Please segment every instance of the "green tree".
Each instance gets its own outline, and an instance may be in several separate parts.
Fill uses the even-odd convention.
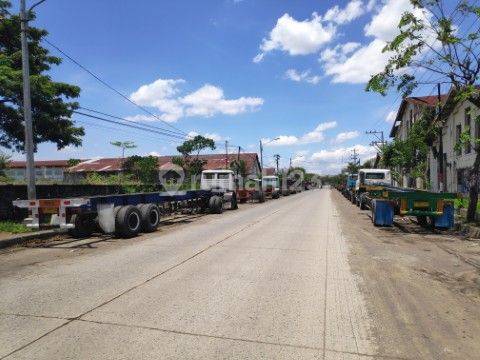
[[[392,175],[399,183],[406,174],[412,178],[421,178],[426,184],[427,180],[427,163],[429,148],[429,144],[431,145],[438,132],[438,128],[430,126],[434,118],[435,112],[430,109],[425,109],[409,131],[408,137],[404,140],[396,139],[390,143],[382,146],[382,161],[385,166],[392,170]],[[402,184],[407,186],[409,184]]]
[[[72,167],[77,165],[82,162],[82,160],[74,158],[72,158],[68,160],[68,167]]]
[[[47,73],[53,65],[61,64],[61,59],[50,55],[48,50],[41,46],[40,41],[49,34],[44,30],[30,26],[28,33],[30,56],[30,73],[32,101],[33,139],[35,145],[44,142],[54,142],[59,150],[69,145],[81,146],[84,133],[83,127],[76,127],[71,118],[73,111],[79,107],[78,103],[68,100],[78,98],[81,88],[65,83],[53,81]],[[18,15],[11,15],[9,11],[11,7],[10,1],[0,0],[0,122],[0,146],[20,151],[24,148],[23,115],[22,61],[21,54],[20,29],[20,19]],[[30,11],[29,16],[30,20],[35,20],[35,14]]]
[[[400,91],[404,97],[409,95],[421,84],[443,83],[450,85],[454,102],[462,102],[467,100],[480,108],[480,91],[477,85],[480,71],[480,29],[478,23],[480,16],[480,9],[473,0],[465,0],[459,1],[455,9],[447,14],[444,0],[411,0],[412,6],[423,11],[415,12],[407,12],[402,15],[399,26],[400,33],[385,46],[384,52],[392,54],[384,70],[371,78],[366,89],[386,95],[389,89],[393,87]],[[462,137],[464,142],[466,138],[475,144],[476,158],[469,175],[470,187],[470,201],[467,216],[468,221],[474,221],[480,183],[480,139],[475,138],[470,133]],[[460,19],[470,19],[471,25],[465,32],[460,23],[455,23],[453,19],[457,12],[461,14]],[[417,69],[426,72],[435,78],[431,81],[420,81],[415,75]],[[430,126],[441,127],[443,118],[439,116]],[[478,127],[480,118],[475,119]]]
[[[247,177],[248,173],[247,165],[245,161],[242,159],[238,160],[236,159],[230,163],[230,169],[240,176],[245,179]]]
[[[7,167],[11,157],[1,152],[0,153],[0,176],[5,176],[4,171]]]
[[[132,180],[139,182],[141,184],[144,191],[150,191],[154,189],[155,185],[158,181],[158,161],[157,157],[152,156],[148,156],[144,157],[134,155],[129,157],[124,161],[123,165],[123,169],[124,173],[131,176]]]
[[[206,163],[206,161],[199,159],[200,152],[203,150],[208,149],[214,150],[216,148],[215,143],[212,139],[207,138],[200,135],[198,135],[191,139],[187,140],[181,145],[177,147],[177,151],[183,156],[173,158],[172,161],[173,163],[182,167],[188,174],[193,175],[198,175],[203,171],[203,167]]]

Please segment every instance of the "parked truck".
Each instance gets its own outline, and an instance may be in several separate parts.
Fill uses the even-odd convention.
[[[125,238],[133,237],[142,232],[146,233],[155,231],[159,226],[162,215],[179,211],[188,210],[194,212],[203,212],[208,210],[213,213],[221,213],[226,208],[237,209],[234,172],[228,170],[202,171],[200,190],[151,192],[128,194],[121,194],[102,196],[92,196],[60,199],[17,200],[13,202],[14,206],[28,209],[29,215],[27,226],[35,229],[45,224],[67,229],[71,235],[78,238],[91,236],[95,231],[116,235]]]
[[[372,221],[375,226],[393,226],[394,215],[405,216],[416,216],[419,224],[426,225],[436,228],[448,229],[454,227],[454,201],[457,195],[452,193],[436,193],[423,190],[404,188],[393,186],[390,170],[384,169],[361,169],[357,180],[356,189],[356,203],[362,210],[370,208]]]
[[[262,188],[266,198],[267,197],[274,199],[278,199],[280,196],[280,186],[279,177],[277,176],[266,176],[262,177]]]

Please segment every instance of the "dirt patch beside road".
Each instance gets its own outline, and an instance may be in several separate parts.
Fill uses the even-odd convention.
[[[412,359],[477,359],[480,352],[480,274],[477,264],[480,248],[477,242],[465,241],[451,233],[434,233],[425,230],[419,235],[413,227],[410,232],[399,227],[387,228],[374,228],[368,211],[361,211],[346,200],[334,189],[331,194],[342,222],[343,231],[350,243],[350,254],[349,261],[353,271],[362,279],[361,287],[366,299],[369,311],[375,323],[375,332],[380,348],[380,353],[396,357]]]

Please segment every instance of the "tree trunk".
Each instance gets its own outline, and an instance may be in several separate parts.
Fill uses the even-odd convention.
[[[474,222],[475,220],[476,211],[479,193],[479,181],[480,159],[480,149],[476,149],[476,156],[474,164],[470,174],[469,185],[470,185],[469,196],[469,204],[467,212],[467,222]]]

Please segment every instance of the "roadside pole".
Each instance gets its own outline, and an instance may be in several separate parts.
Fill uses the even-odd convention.
[[[22,59],[23,87],[24,128],[25,134],[24,148],[26,156],[26,175],[28,199],[32,200],[36,199],[35,175],[34,156],[33,131],[31,105],[30,83],[29,54],[27,34],[28,30],[28,16],[27,14],[25,0],[21,0],[20,5],[21,33]]]

